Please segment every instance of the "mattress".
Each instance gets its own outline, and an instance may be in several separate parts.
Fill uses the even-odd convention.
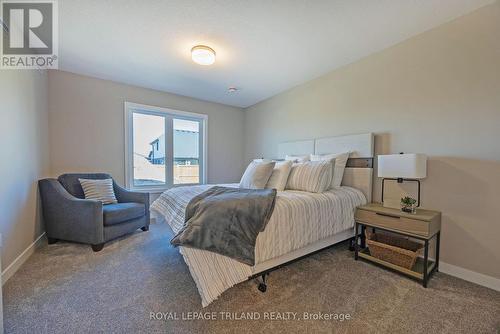
[[[361,191],[350,187],[340,187],[323,193],[313,193],[289,190],[278,192],[274,210],[265,230],[258,235],[256,243],[255,255],[256,265],[267,260],[273,259],[354,227],[354,208],[367,203],[365,197]],[[254,268],[222,255],[202,250],[184,247],[178,247],[197,286],[204,307],[220,296],[223,292],[236,284],[246,280],[255,272]],[[213,186],[211,185],[199,185],[172,188],[166,191],[156,200],[151,204],[151,210],[162,216],[176,234],[183,227],[185,209],[190,199]],[[220,186],[238,187],[238,184],[224,184]]]

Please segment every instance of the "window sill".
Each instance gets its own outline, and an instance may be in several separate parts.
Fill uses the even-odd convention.
[[[185,186],[193,186],[202,185],[202,183],[192,183],[188,184],[177,184],[170,187],[154,188],[146,188],[148,187],[140,188],[131,188],[127,190],[129,190],[135,192],[141,192],[153,194],[160,194],[167,190],[178,187]]]

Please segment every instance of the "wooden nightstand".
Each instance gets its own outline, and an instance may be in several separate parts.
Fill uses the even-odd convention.
[[[423,286],[427,288],[427,283],[430,277],[439,267],[440,230],[441,226],[441,213],[437,211],[418,209],[416,214],[405,213],[397,209],[386,208],[376,202],[357,208],[355,215],[355,259],[362,258],[399,272],[416,279],[422,282]],[[411,269],[407,269],[371,256],[369,250],[365,245],[365,231],[367,227],[377,230],[387,231],[415,239],[420,240],[424,245],[424,254],[423,258],[418,258],[415,265]],[[434,261],[429,259],[429,245],[432,239],[435,239],[436,244]],[[358,233],[361,226],[361,234]]]

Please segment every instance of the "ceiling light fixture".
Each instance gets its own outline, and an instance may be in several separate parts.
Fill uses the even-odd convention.
[[[231,93],[237,92],[239,89],[236,87],[232,86],[228,88],[228,92]]]
[[[216,54],[214,50],[211,48],[207,46],[203,45],[196,45],[198,46],[194,46],[191,50],[192,60],[196,63],[200,65],[212,65],[215,61]]]

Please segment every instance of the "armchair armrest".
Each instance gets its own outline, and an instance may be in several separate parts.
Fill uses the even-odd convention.
[[[43,179],[38,181],[42,203],[42,208],[45,224],[47,236],[51,238],[73,241],[95,245],[104,242],[103,223],[103,215],[102,204],[100,201],[81,199],[75,197],[68,193],[64,187],[55,179]]]
[[[149,226],[150,220],[150,215],[149,192],[136,192],[130,191],[122,187],[113,181],[115,195],[119,203],[125,203],[130,202],[141,203],[145,205],[146,219],[146,227]]]
[[[146,208],[149,209],[149,193],[145,192],[138,192],[130,191],[122,187],[115,182],[113,182],[115,195],[119,203],[125,203],[132,202],[145,204]]]

